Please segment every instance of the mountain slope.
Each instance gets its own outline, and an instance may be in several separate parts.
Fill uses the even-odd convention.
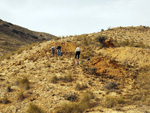
[[[46,33],[32,31],[22,27],[15,25],[12,24],[4,21],[0,20],[0,56],[2,56],[12,51],[14,51],[18,49],[19,48],[32,43],[36,42],[40,42],[44,40],[49,40],[53,38],[54,36],[50,34]]]
[[[105,47],[101,46],[106,42],[100,43],[97,41],[95,36],[91,36],[91,33],[86,35],[74,36],[59,39],[58,41],[52,40],[43,42],[27,50],[25,50],[21,53],[12,55],[9,59],[5,59],[0,62],[0,105],[0,112],[9,113],[10,112],[18,113],[33,112],[43,110],[47,113],[87,113],[85,112],[94,113],[139,113],[150,112],[149,106],[150,100],[150,92],[149,88],[150,84],[150,74],[149,70],[150,64],[150,53],[147,48],[137,47],[111,47],[107,46]],[[51,56],[50,46],[57,46],[61,44],[62,50],[62,56],[58,57],[55,50],[55,57]],[[75,52],[75,48],[79,45],[81,48],[81,56],[79,60],[74,58]],[[81,65],[76,65],[75,60],[83,62]]]

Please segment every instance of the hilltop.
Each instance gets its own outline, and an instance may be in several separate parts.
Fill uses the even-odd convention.
[[[150,84],[150,75],[149,71],[150,63],[150,55],[148,39],[149,35],[146,31],[149,32],[149,28],[141,26],[139,27],[115,28],[104,31],[98,33],[86,34],[61,38],[57,40],[52,39],[52,40],[43,42],[36,45],[17,54],[12,55],[9,59],[5,59],[0,62],[0,97],[0,112],[12,113],[31,113],[35,112],[40,113],[40,112],[55,113],[87,113],[85,112],[94,113],[137,113],[150,112],[150,92],[149,88]],[[62,48],[62,56],[58,57],[55,50],[55,55],[51,56],[50,46],[58,46],[59,44]],[[77,46],[81,46],[81,56],[79,60],[74,58],[75,50]],[[82,65],[76,65],[75,60],[81,61]],[[120,35],[127,37],[120,40]],[[141,41],[141,39],[135,40],[139,37],[146,41]],[[141,37],[141,32],[144,31],[143,37]],[[135,29],[134,34],[132,29]]]
[[[32,31],[14,24],[0,20],[0,56],[3,56],[7,54],[20,48],[21,47],[23,47],[36,42],[40,42],[45,40],[49,40],[55,37],[56,36],[46,33]]]

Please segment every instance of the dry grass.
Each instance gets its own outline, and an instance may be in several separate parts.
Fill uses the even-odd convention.
[[[57,75],[51,77],[50,82],[53,83],[57,83],[58,81],[67,82],[72,82],[73,81],[72,74],[67,74],[67,75],[59,77],[55,76]]]
[[[136,85],[139,89],[148,90],[150,91],[150,74],[149,69],[145,69],[147,70],[143,70],[140,72],[139,73],[137,76],[136,80],[135,84],[136,82]]]
[[[68,73],[68,74],[62,77],[60,77],[60,80],[64,82],[72,82],[73,81],[72,74]]]
[[[24,77],[20,79],[19,79],[18,83],[19,81],[19,86],[24,89],[25,89],[25,90],[30,88],[30,85],[29,81],[27,77]]]
[[[21,101],[25,99],[24,92],[23,91],[19,91],[17,95],[17,100]]]
[[[50,80],[51,83],[57,83],[59,80],[57,76],[55,75],[56,76],[52,76]]]
[[[12,91],[11,86],[12,85],[8,85],[6,90],[8,91],[6,92],[11,92]]]
[[[47,113],[45,111],[38,106],[32,103],[31,104],[30,103],[26,112],[27,113]]]
[[[61,105],[61,106],[56,109],[56,113],[82,113],[87,109],[95,106],[96,104],[91,101],[91,99],[95,98],[93,97],[93,93],[92,93],[87,92],[83,94],[80,101],[79,102],[71,103],[65,103]]]
[[[69,92],[71,93],[68,93],[63,96],[66,100],[73,101],[77,101],[78,97],[78,94],[74,92]]]
[[[8,100],[8,98],[6,94],[0,99],[0,103],[7,104],[11,101]]]
[[[89,87],[85,84],[81,83],[77,83],[75,87],[75,90],[83,90]]]
[[[142,103],[143,104],[150,105],[150,76],[149,67],[148,69],[144,69],[138,73],[135,81],[135,85],[134,83],[136,89],[139,89],[137,90],[136,90],[134,96],[132,98],[133,103],[138,104]]]
[[[11,52],[5,55],[0,57],[0,60],[6,59],[10,59],[10,57],[16,54],[21,54],[23,51],[32,49],[33,46],[37,46],[41,43],[40,42],[37,42],[33,43],[24,47],[23,47],[16,49],[10,51],[14,51],[12,52]]]
[[[124,104],[125,102],[124,98],[119,96],[120,97],[114,96],[106,96],[104,102],[102,104],[104,107],[111,108],[116,106],[120,104]]]
[[[132,47],[121,47],[119,48],[109,48],[105,50],[106,49],[103,49],[99,51],[102,56],[107,57],[113,60],[115,59],[118,62],[123,65],[128,65],[130,67],[139,68],[137,69],[146,68],[150,66],[150,51],[147,49],[138,48]]]

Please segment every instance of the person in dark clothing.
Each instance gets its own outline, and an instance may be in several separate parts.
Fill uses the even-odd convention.
[[[58,46],[57,49],[57,55],[60,56],[61,56],[61,46]]]
[[[78,55],[78,60],[80,55],[81,50],[80,46],[79,48],[78,46],[76,49],[75,60]]]

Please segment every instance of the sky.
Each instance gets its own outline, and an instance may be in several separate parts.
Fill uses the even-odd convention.
[[[107,30],[108,28],[112,28],[122,26],[122,27],[133,26],[139,26],[141,25],[146,26],[150,26],[150,0],[0,0],[0,19],[29,29],[34,31],[50,33],[56,36],[62,36],[75,35],[99,32],[101,31],[101,29]]]

